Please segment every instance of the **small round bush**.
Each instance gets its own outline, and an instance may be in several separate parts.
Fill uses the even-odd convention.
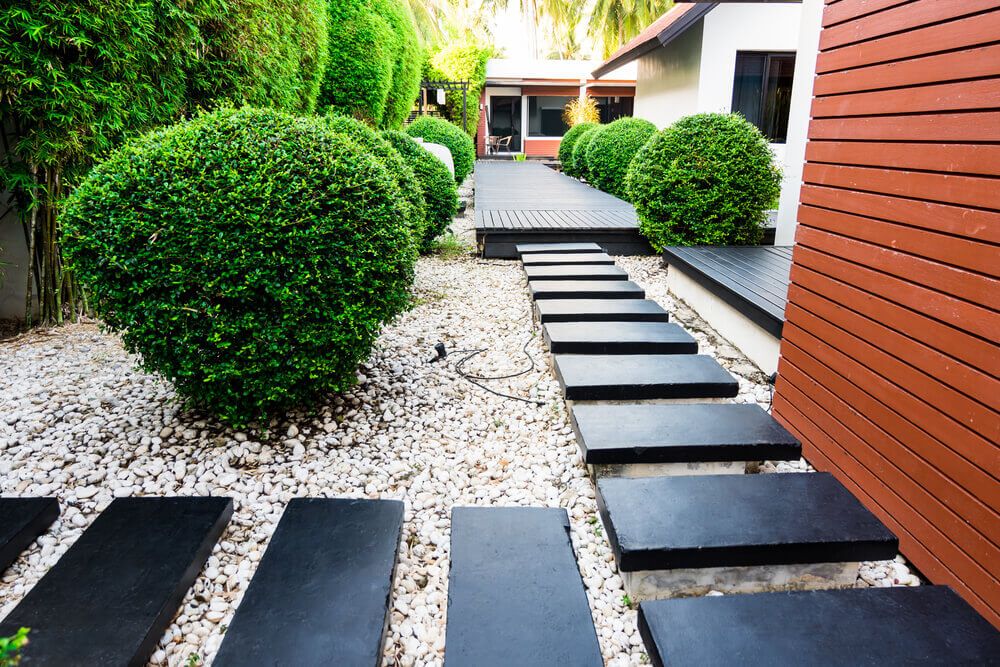
[[[598,125],[594,123],[585,122],[574,125],[570,128],[563,137],[559,145],[558,156],[564,173],[571,176],[576,176],[575,169],[573,162],[573,151],[575,146],[581,137],[589,130],[596,128]]]
[[[371,154],[379,159],[396,181],[402,195],[402,203],[407,210],[406,221],[417,243],[425,234],[427,208],[422,187],[409,164],[390,142],[381,137],[371,128],[358,120],[344,116],[327,116],[328,126],[336,132],[346,134]]]
[[[625,181],[630,161],[642,147],[656,132],[656,127],[649,121],[633,117],[622,117],[603,127],[595,135],[587,147],[588,182],[601,190],[620,197],[626,197]]]
[[[225,109],[150,133],[120,149],[95,168],[67,200],[63,221],[69,260],[83,283],[90,287],[107,327],[121,333],[125,348],[140,355],[143,367],[169,378],[189,404],[205,408],[237,426],[353,385],[358,362],[367,357],[383,323],[407,307],[416,256],[395,179],[379,161],[346,135],[332,131],[322,119],[293,117],[274,110]]]
[[[406,128],[406,132],[413,137],[419,137],[428,142],[441,144],[448,148],[452,155],[454,165],[456,182],[460,184],[473,170],[475,159],[475,147],[471,138],[457,126],[448,121],[438,118],[427,116],[421,116]]]
[[[587,180],[589,176],[587,165],[587,152],[591,142],[604,126],[599,125],[592,128],[585,130],[578,138],[573,148],[572,157],[573,174],[575,177]]]
[[[408,163],[422,189],[426,203],[426,222],[420,245],[421,250],[428,250],[432,241],[443,232],[452,221],[458,206],[457,186],[450,172],[442,162],[405,133],[398,131],[387,131],[382,134]]]
[[[658,251],[669,245],[739,245],[760,243],[767,212],[780,192],[781,175],[767,141],[757,128],[737,114],[708,113],[685,117],[655,135],[634,158],[627,177],[629,196],[639,214],[641,231]]]

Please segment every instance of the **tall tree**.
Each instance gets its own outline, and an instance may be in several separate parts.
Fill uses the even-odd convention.
[[[606,58],[652,23],[673,5],[673,0],[596,0],[591,13],[588,26],[588,34],[596,41],[600,42],[602,55]]]

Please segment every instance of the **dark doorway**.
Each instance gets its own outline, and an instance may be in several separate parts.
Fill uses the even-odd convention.
[[[522,98],[518,96],[490,96],[490,113],[487,144],[490,153],[521,152],[522,134],[521,124],[522,118]]]

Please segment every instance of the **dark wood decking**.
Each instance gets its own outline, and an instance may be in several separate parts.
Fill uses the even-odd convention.
[[[516,258],[515,244],[532,242],[567,242],[590,241],[598,243],[611,254],[650,254],[651,250],[639,231],[635,212],[631,204],[534,162],[505,162],[480,160],[476,166],[475,220],[478,243],[485,257]]]
[[[792,246],[706,247],[669,247],[664,250],[664,260],[672,269],[680,270],[731,306],[776,337],[781,338],[792,257]]]

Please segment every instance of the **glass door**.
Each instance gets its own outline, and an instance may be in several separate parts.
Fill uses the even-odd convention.
[[[522,151],[521,145],[522,139],[521,130],[522,98],[518,96],[490,96],[489,139],[490,153],[513,153]]]

